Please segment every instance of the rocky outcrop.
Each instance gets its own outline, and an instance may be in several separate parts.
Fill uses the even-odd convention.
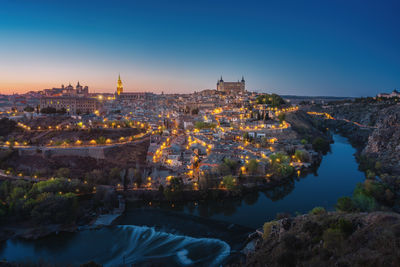
[[[368,141],[363,151],[363,155],[364,154],[377,159],[379,161],[385,166],[390,169],[392,173],[400,174],[400,105],[395,105],[380,111],[376,124],[375,123],[376,128],[371,134],[368,139]]]
[[[292,129],[298,135],[297,137],[301,139],[304,138],[311,141],[318,137],[321,137],[330,141],[332,140],[330,135],[326,133],[326,129],[321,121],[316,120],[305,112],[303,111],[299,111],[295,112],[290,112],[286,114],[285,120],[290,124]]]
[[[285,219],[274,222],[267,235],[258,242],[254,253],[247,256],[246,266],[346,266],[398,266],[400,258],[400,214],[385,212],[361,213],[343,213],[333,212],[328,214],[298,216],[292,219]]]
[[[367,128],[361,128],[358,126],[352,123],[347,122],[342,120],[327,120],[326,119],[325,124],[328,128],[333,130],[341,135],[347,137],[351,144],[360,151],[364,148],[368,140],[370,134],[372,133],[373,129]]]

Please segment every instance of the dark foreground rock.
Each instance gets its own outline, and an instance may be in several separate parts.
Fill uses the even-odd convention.
[[[342,213],[334,212],[317,215],[304,215],[293,218],[287,218],[269,223],[264,228],[264,239],[260,239],[256,246],[255,252],[248,255],[245,266],[373,266],[399,266],[400,258],[400,214],[385,212],[361,213]]]

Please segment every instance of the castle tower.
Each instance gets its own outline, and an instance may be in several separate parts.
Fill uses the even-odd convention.
[[[120,76],[119,74],[117,85],[117,93],[118,97],[122,92],[123,94],[123,87],[122,82],[120,78]]]

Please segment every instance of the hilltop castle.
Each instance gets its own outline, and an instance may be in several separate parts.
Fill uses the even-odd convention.
[[[240,93],[245,92],[245,81],[243,75],[241,81],[238,80],[237,82],[224,82],[222,75],[221,77],[217,82],[217,91],[218,91],[235,94],[236,93]]]

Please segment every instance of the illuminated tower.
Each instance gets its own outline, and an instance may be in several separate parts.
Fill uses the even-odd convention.
[[[122,82],[120,78],[120,74],[119,76],[117,86],[117,93],[118,97],[122,92],[123,94],[123,87]]]

